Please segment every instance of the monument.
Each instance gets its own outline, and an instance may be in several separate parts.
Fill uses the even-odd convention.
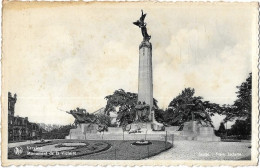
[[[141,28],[141,32],[143,37],[143,40],[139,46],[139,63],[138,84],[138,103],[136,107],[137,111],[137,121],[139,118],[139,123],[140,121],[140,117],[138,117],[140,113],[140,111],[143,111],[143,116],[145,116],[145,118],[140,122],[150,122],[149,124],[151,129],[157,130],[161,130],[163,127],[163,125],[159,123],[155,120],[154,114],[153,99],[153,81],[152,60],[152,44],[148,41],[152,38],[150,37],[152,36],[148,35],[146,25],[147,25],[144,21],[146,16],[147,15],[143,13],[143,10],[141,10],[141,15],[140,19],[135,22],[132,23],[140,28]]]
[[[153,117],[151,112],[153,107],[153,85],[152,64],[152,45],[149,41],[151,37],[151,36],[148,35],[146,27],[146,23],[144,21],[146,14],[143,14],[143,10],[142,9],[142,14],[140,18],[140,19],[132,23],[134,24],[140,28],[141,28],[142,36],[143,36],[143,40],[139,46],[139,64],[138,85],[138,100],[141,104],[145,105],[145,104],[149,106],[148,112],[148,118],[150,121],[154,118]]]
[[[94,140],[98,139],[115,140],[159,140],[163,140],[173,138],[173,135],[177,135],[176,133],[177,129],[175,127],[171,127],[165,128],[163,124],[157,122],[154,116],[153,93],[153,82],[152,59],[152,44],[148,41],[152,38],[147,32],[146,24],[144,21],[146,16],[142,9],[141,17],[135,22],[132,23],[140,28],[143,38],[143,39],[139,47],[139,62],[138,85],[138,99],[137,103],[135,107],[136,113],[135,121],[133,123],[119,127],[108,127],[99,122],[97,118],[89,114],[84,110],[78,109],[67,113],[71,114],[75,119],[75,123],[78,124],[77,129],[71,129],[69,135],[65,138],[70,139],[83,139]],[[184,128],[183,135],[180,135],[181,138],[191,140],[219,140],[214,136],[212,134],[212,130],[203,128],[200,129],[195,123],[188,123]],[[208,138],[210,134],[210,138]]]
[[[163,139],[166,133],[165,131],[161,131],[164,126],[156,121],[154,117],[153,98],[153,88],[152,65],[152,44],[148,41],[152,38],[147,32],[146,24],[144,20],[147,15],[142,12],[140,19],[132,23],[140,28],[143,38],[143,40],[139,46],[139,58],[138,91],[138,101],[135,107],[137,112],[135,122],[127,126],[128,134],[124,135],[124,131],[127,131],[122,128],[109,127],[107,132],[103,131],[102,139],[122,139],[122,132],[124,139],[134,140],[133,139],[139,140],[142,139],[155,139],[159,140]],[[75,121],[78,125],[76,129],[71,129],[69,135],[65,138],[72,139],[100,139],[97,137],[98,133],[94,130],[101,126],[95,123],[94,118],[87,119],[88,117],[86,111],[81,111],[77,109],[76,111],[71,111],[68,113],[74,116]]]

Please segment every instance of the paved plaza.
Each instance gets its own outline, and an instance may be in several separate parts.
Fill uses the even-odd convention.
[[[244,158],[250,158],[251,155],[250,142],[212,142],[190,141],[175,141],[174,143],[174,147],[160,154],[153,157],[149,158],[149,160],[236,160]]]

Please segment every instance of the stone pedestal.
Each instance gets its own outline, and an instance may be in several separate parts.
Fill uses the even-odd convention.
[[[150,112],[148,117],[151,121],[153,117],[152,116],[151,110],[153,106],[153,86],[152,67],[152,44],[148,41],[144,41],[140,44],[139,49],[139,66],[138,85],[138,102],[139,100],[142,104],[144,102],[150,106]]]
[[[184,125],[183,130],[182,130],[180,135],[185,136],[187,140],[194,140],[197,135],[198,135],[199,127],[197,121],[188,121],[190,122],[185,122]]]
[[[187,138],[184,139],[190,140],[207,141],[220,141],[220,137],[215,136],[214,131],[215,130],[211,127],[203,127],[196,121],[188,121],[190,122],[185,122],[184,125],[183,129],[180,134],[182,136]]]
[[[197,122],[198,121],[188,121],[190,122],[185,122],[184,125],[182,132],[184,134],[197,134],[199,131],[199,126]]]
[[[147,122],[148,123],[142,122],[138,122],[136,123],[129,124],[130,128],[131,127],[130,133],[131,131],[135,131],[140,130],[137,132],[146,132],[148,130],[152,130],[151,125],[153,123]]]
[[[211,127],[200,127],[199,130],[199,134],[195,139],[195,140],[202,141],[219,141],[221,140],[220,137],[217,137],[214,132],[214,129]]]
[[[76,129],[71,129],[69,135],[65,137],[67,138],[65,139],[87,139],[87,135],[92,134],[97,134],[98,125],[96,124],[79,124]]]

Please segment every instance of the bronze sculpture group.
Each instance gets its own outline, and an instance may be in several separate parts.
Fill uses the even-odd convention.
[[[74,123],[77,127],[78,124],[85,124],[83,123],[88,124],[86,123],[91,124],[96,124],[98,125],[97,130],[97,131],[101,133],[102,131],[104,134],[104,131],[108,131],[108,126],[100,122],[96,115],[92,114],[90,114],[84,109],[76,108],[75,110],[71,110],[68,112],[67,113],[72,115],[75,119]]]
[[[150,113],[150,106],[144,102],[142,103],[139,101],[135,107],[137,115],[136,116],[136,121],[139,122],[145,122],[149,121],[149,118],[148,117]]]

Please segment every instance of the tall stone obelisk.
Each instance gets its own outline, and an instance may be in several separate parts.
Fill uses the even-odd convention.
[[[140,18],[140,19],[135,22],[132,23],[140,28],[141,28],[141,32],[143,37],[143,40],[139,46],[139,65],[138,86],[138,106],[140,106],[140,102],[144,107],[149,107],[149,114],[146,114],[147,118],[148,116],[149,121],[153,121],[154,119],[154,114],[152,113],[153,101],[153,87],[152,66],[152,45],[149,41],[151,37],[151,36],[148,35],[147,31],[146,24],[144,21],[146,14],[144,14],[142,9],[142,14]]]
[[[150,112],[148,117],[151,121],[153,118],[151,110],[153,106],[153,86],[152,59],[152,44],[147,40],[143,40],[139,46],[139,66],[138,85],[138,101],[142,102],[141,103],[145,102],[146,104],[150,106]]]

